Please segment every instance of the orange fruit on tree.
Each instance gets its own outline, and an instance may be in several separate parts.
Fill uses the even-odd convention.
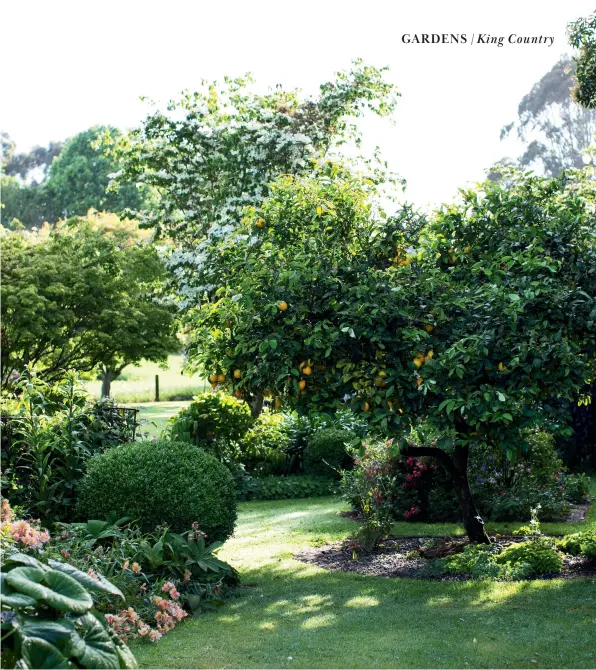
[[[313,372],[312,371],[311,367],[307,365],[307,366],[302,369],[303,374],[308,375],[309,375]]]
[[[234,377],[237,379],[241,379],[242,375],[241,371],[240,369],[236,369],[234,372]]]
[[[362,410],[365,412],[368,412],[370,408],[370,406],[368,402],[364,402],[362,406]]]
[[[218,375],[217,376],[217,382],[222,383],[226,381],[226,377],[224,374],[220,374]]]
[[[256,226],[261,229],[265,227],[265,220],[261,218],[259,218],[256,222]]]
[[[298,386],[300,390],[304,390],[306,386],[306,382],[305,380],[301,380],[298,382]]]
[[[288,308],[288,304],[284,301],[280,301],[282,302],[278,303],[278,308],[283,312],[285,312]]]
[[[209,376],[209,381],[212,385],[217,383],[218,379],[217,375],[215,374],[213,374]]]

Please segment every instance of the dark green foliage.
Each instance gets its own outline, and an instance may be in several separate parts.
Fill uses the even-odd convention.
[[[338,471],[349,468],[353,463],[352,458],[346,449],[346,444],[353,444],[356,438],[355,434],[350,431],[336,428],[326,428],[315,433],[308,441],[304,457],[304,471],[310,474],[339,478],[340,474]]]
[[[96,591],[123,598],[120,590],[101,576],[96,580],[90,578],[88,574],[62,562],[50,560],[49,565],[29,555],[18,553],[11,553],[4,557],[2,568],[2,609],[11,612],[2,625],[3,641],[3,662],[6,651],[12,651],[21,668],[137,668],[135,658],[123,642],[105,624],[104,619],[93,610]]]
[[[35,518],[41,518],[46,526],[55,521],[67,521],[73,517],[77,484],[84,475],[87,461],[93,455],[132,439],[135,431],[134,418],[118,412],[111,401],[95,401],[77,387],[78,379],[72,374],[53,387],[33,376],[22,375],[16,387],[18,401],[10,402],[3,412],[2,475],[4,494],[12,505],[18,506]]]
[[[155,248],[140,241],[135,225],[108,216],[97,219],[73,219],[52,229],[48,235],[25,235],[10,233],[3,237],[3,258],[1,296],[1,370],[3,386],[11,386],[13,370],[22,372],[28,364],[33,366],[40,377],[48,381],[55,381],[65,376],[65,371],[92,372],[100,365],[117,371],[144,358],[159,362],[178,347],[172,307],[160,301],[159,289],[165,271]]]
[[[596,560],[596,531],[592,530],[586,530],[580,532],[568,535],[557,541],[558,548],[565,552],[574,556],[582,555],[591,560]]]
[[[195,521],[211,541],[224,541],[233,533],[236,517],[236,500],[234,482],[228,470],[211,455],[187,442],[175,442],[155,440],[124,445],[97,456],[88,463],[88,471],[79,488],[78,513],[81,518],[105,519],[112,509],[119,515],[130,517],[141,525],[144,530],[151,531],[158,525],[167,525],[174,532],[185,532]]]
[[[248,471],[256,475],[278,475],[286,473],[290,465],[290,458],[288,451],[292,443],[288,422],[284,415],[264,411],[240,440],[240,459]]]
[[[575,77],[576,84],[573,90],[574,99],[581,105],[590,109],[596,109],[596,11],[591,16],[579,19],[568,26],[570,45],[580,50],[578,56],[574,58],[576,67]]]
[[[338,484],[334,480],[324,477],[291,475],[287,477],[274,476],[262,477],[247,477],[244,481],[242,487],[238,492],[239,500],[268,500],[290,498],[302,498],[332,495],[338,492]]]
[[[528,564],[533,575],[540,575],[560,572],[563,564],[561,553],[554,548],[554,540],[542,537],[539,537],[528,541],[510,545],[503,550],[496,559],[498,564],[505,564],[509,563],[513,566],[524,564]]]
[[[45,188],[50,196],[54,210],[58,212],[60,217],[85,216],[90,208],[100,211],[119,212],[126,208],[137,209],[143,201],[140,193],[136,186],[130,184],[122,183],[117,191],[107,191],[110,180],[109,175],[118,172],[119,167],[115,159],[106,153],[106,148],[97,143],[105,133],[109,133],[114,140],[118,138],[119,132],[116,128],[94,127],[76,135],[66,142],[59,156],[52,162]]]
[[[171,419],[168,427],[169,435],[172,440],[181,440],[200,445],[218,457],[218,459],[227,462],[234,462],[238,460],[239,452],[238,443],[245,434],[253,422],[248,405],[244,402],[222,392],[216,393],[205,393],[198,395],[188,407],[184,409]]]

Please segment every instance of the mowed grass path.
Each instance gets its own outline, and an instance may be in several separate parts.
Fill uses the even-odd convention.
[[[221,555],[241,571],[242,585],[222,608],[185,622],[156,645],[134,643],[133,648],[142,667],[159,668],[365,668],[487,667],[596,668],[596,580],[557,580],[508,583],[468,582],[432,582],[372,577],[328,571],[300,563],[291,557],[298,549],[339,540],[355,529],[354,522],[336,515],[346,505],[334,498],[242,503],[236,533],[225,545]],[[406,535],[464,532],[458,525],[397,524],[395,530]],[[588,521],[580,527],[596,526],[596,511],[593,506]],[[561,533],[558,524],[543,529]],[[493,525],[492,533],[507,528]],[[562,531],[569,532],[574,529],[568,525]]]

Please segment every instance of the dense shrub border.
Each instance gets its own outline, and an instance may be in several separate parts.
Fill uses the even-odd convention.
[[[238,491],[238,499],[243,501],[252,500],[270,500],[294,498],[301,498],[334,495],[339,492],[339,483],[327,477],[300,475],[291,475],[289,476],[245,477],[242,486]]]

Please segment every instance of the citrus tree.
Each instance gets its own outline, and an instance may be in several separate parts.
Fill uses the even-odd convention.
[[[330,411],[348,406],[369,419],[371,429],[397,437],[396,445],[404,454],[437,457],[450,472],[459,495],[465,528],[474,541],[488,541],[472,498],[466,476],[469,451],[499,444],[513,459],[521,446],[519,430],[545,421],[553,395],[567,400],[595,373],[596,315],[595,183],[593,170],[572,171],[553,181],[514,171],[504,173],[504,179],[461,192],[459,203],[441,209],[427,221],[407,207],[387,218],[377,204],[375,184],[328,163],[312,178],[286,176],[275,181],[262,205],[248,211],[237,231],[208,254],[213,281],[217,288],[186,316],[192,342],[191,361],[217,383],[258,406],[257,398],[271,396],[276,409],[289,405],[304,410]],[[422,447],[407,438],[410,427],[424,421],[433,425],[443,437]]]

